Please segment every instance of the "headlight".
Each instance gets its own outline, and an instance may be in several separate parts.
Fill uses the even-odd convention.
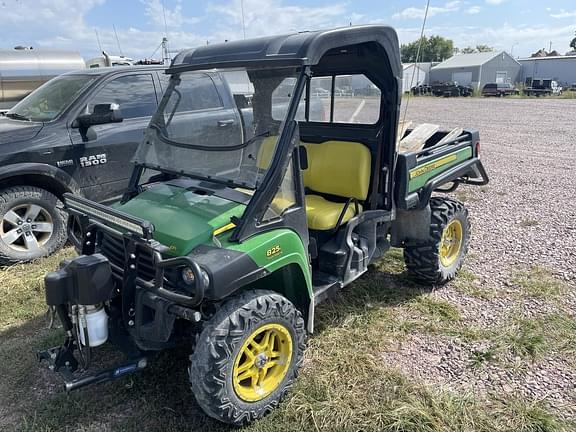
[[[195,276],[193,270],[189,267],[184,267],[181,273],[182,279],[186,285],[194,285],[195,281]]]
[[[195,276],[193,271],[192,268],[188,267],[184,267],[182,270],[181,275],[182,279],[185,284],[189,286],[193,286],[195,283]],[[204,283],[205,287],[209,285],[209,277],[208,273],[204,270],[202,268],[201,273],[202,279]]]

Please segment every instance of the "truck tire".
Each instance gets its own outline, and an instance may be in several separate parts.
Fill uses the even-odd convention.
[[[292,386],[302,362],[306,341],[305,325],[301,314],[288,299],[272,291],[252,290],[240,294],[225,302],[208,322],[197,340],[195,350],[191,357],[189,374],[192,390],[199,405],[208,415],[220,421],[238,426],[245,425],[270,413],[278,404]]]
[[[430,240],[424,243],[408,244],[404,250],[404,258],[408,273],[421,283],[436,285],[441,285],[453,279],[462,265],[468,249],[470,237],[470,223],[467,210],[461,202],[449,198],[433,197],[430,201],[431,213]]]
[[[27,262],[51,254],[60,248],[66,241],[67,214],[62,210],[63,204],[54,194],[40,188],[25,186],[16,186],[7,188],[0,192],[0,264],[4,265],[22,262]]]

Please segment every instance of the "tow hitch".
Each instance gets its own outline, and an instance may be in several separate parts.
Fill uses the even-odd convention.
[[[147,358],[143,356],[121,364],[118,366],[92,373],[79,374],[75,373],[78,369],[78,361],[73,354],[76,342],[69,336],[62,346],[51,348],[37,353],[37,357],[40,362],[46,361],[50,370],[56,372],[64,379],[66,393],[89,385],[111,381],[126,375],[134,373],[143,369],[147,366],[148,362]]]

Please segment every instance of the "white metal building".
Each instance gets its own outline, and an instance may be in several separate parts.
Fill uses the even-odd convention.
[[[526,78],[537,79],[551,79],[556,81],[561,85],[565,87],[570,85],[576,83],[576,56],[555,56],[551,57],[546,57],[524,58],[518,60],[522,66],[522,82],[526,82]]]
[[[425,70],[417,64],[411,63],[403,64],[403,92],[409,92],[412,87],[427,83],[427,74]]]
[[[480,90],[486,83],[502,83],[509,82],[514,83],[520,81],[521,69],[521,64],[507,53],[502,51],[500,52],[492,52],[465,54],[456,55],[432,68],[430,72],[430,83],[454,81],[461,85],[469,85]]]

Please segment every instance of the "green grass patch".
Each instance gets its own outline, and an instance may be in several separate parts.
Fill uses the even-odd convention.
[[[412,308],[425,316],[426,318],[437,321],[456,322],[460,320],[460,313],[457,307],[447,301],[436,299],[430,296],[423,296],[416,299],[412,302]]]
[[[488,300],[495,298],[498,294],[498,291],[493,287],[481,284],[475,274],[465,268],[459,269],[459,271],[455,279],[451,283],[455,290],[463,294],[473,297]]]
[[[379,271],[392,274],[401,274],[406,270],[403,252],[404,253],[403,249],[399,248],[392,248],[385,253],[383,257],[379,259],[377,263],[373,266]]]
[[[531,318],[513,318],[511,323],[492,337],[495,349],[507,350],[520,357],[531,360],[536,360],[548,355],[559,353],[568,358],[572,357],[576,350],[576,320],[571,316],[562,312]]]
[[[31,264],[20,264],[0,269],[0,330],[9,325],[13,325],[35,317],[44,312],[46,308],[43,283],[44,275],[48,272],[57,269],[59,262],[75,254],[72,248],[67,248],[52,256],[41,259]]]
[[[536,266],[526,271],[517,271],[512,279],[512,283],[520,288],[523,294],[531,297],[547,299],[560,296],[566,292],[567,288],[566,284],[554,277],[548,269],[540,266]]]

